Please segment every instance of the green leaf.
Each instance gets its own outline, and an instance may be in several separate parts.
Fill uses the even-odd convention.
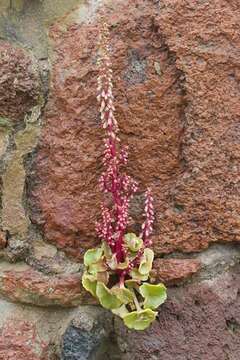
[[[149,275],[148,274],[144,275],[140,274],[139,270],[135,268],[133,268],[130,273],[130,277],[131,276],[133,280],[141,281],[145,281],[148,280]]]
[[[152,264],[154,257],[154,253],[151,249],[147,248],[146,248],[140,262],[139,269],[140,274],[145,275],[149,274],[152,268]]]
[[[82,277],[82,283],[83,287],[95,297],[96,297],[96,293],[97,281],[95,277],[96,276],[91,275],[86,272],[85,271]]]
[[[101,248],[93,248],[95,249],[90,249],[85,252],[84,257],[84,264],[85,266],[89,266],[94,263],[98,262],[101,258],[103,253],[103,249]]]
[[[155,319],[157,314],[157,312],[154,312],[150,309],[146,309],[144,310],[138,311],[134,311],[124,316],[123,319],[124,323],[128,328],[138,330],[143,330],[147,328]]]
[[[90,264],[88,268],[88,272],[94,275],[95,275],[99,272],[103,272],[107,270],[106,264],[105,264],[103,260],[101,260],[95,263]]]
[[[121,263],[119,263],[117,261],[116,254],[115,254],[111,257],[112,258],[107,260],[107,263],[111,270],[115,270],[120,269],[118,270],[123,270],[127,268],[129,264],[129,259],[126,259],[126,261]]]
[[[125,305],[122,305],[122,306],[116,309],[113,309],[111,310],[113,314],[114,314],[122,318],[129,313]]]
[[[99,282],[97,283],[96,294],[97,296],[101,305],[105,308],[110,309],[114,309],[119,308],[122,304],[122,303],[112,291],[106,287],[104,283]]]
[[[117,265],[117,269],[123,270],[128,268],[129,264],[129,259],[128,258],[124,261],[126,262],[118,263]]]
[[[132,292],[128,289],[124,288],[123,288],[116,287],[112,288],[112,291],[116,296],[123,304],[127,304],[131,302],[133,302],[133,296]]]
[[[106,271],[102,272],[98,272],[96,275],[97,281],[100,282],[101,282],[107,285],[109,280],[109,273]]]
[[[136,252],[141,248],[143,244],[143,240],[135,235],[134,233],[129,233],[124,236],[125,245],[126,244],[130,251],[135,252]]]
[[[106,258],[107,259],[111,259],[113,255],[110,247],[105,241],[103,241],[102,246],[103,251]]]
[[[139,289],[140,293],[144,298],[145,299],[144,304],[144,308],[156,309],[159,306],[165,302],[167,298],[166,287],[162,283],[155,285],[147,283],[144,283]]]
[[[125,280],[125,284],[128,288],[133,289],[133,288],[138,289],[139,287],[139,285],[140,281],[135,279],[128,279],[130,280]]]
[[[116,258],[116,254],[115,254],[113,255],[112,255],[111,259],[108,260],[107,263],[111,270],[116,270],[118,265],[117,259]]]

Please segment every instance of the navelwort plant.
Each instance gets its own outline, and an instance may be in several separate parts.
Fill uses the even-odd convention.
[[[100,189],[105,195],[105,199],[101,206],[101,221],[96,224],[97,235],[101,240],[101,246],[87,251],[84,256],[85,270],[82,279],[83,287],[97,298],[103,307],[110,310],[116,315],[120,316],[128,328],[138,330],[144,330],[154,321],[157,315],[157,309],[167,298],[165,286],[161,283],[154,285],[147,282],[154,257],[154,252],[150,247],[152,243],[150,239],[154,219],[153,200],[150,189],[145,192],[145,220],[140,234],[128,233],[129,219],[129,205],[131,199],[138,189],[137,183],[129,176],[122,172],[122,167],[127,164],[128,158],[127,147],[121,146],[118,136],[119,128],[114,114],[115,110],[113,102],[114,98],[112,91],[113,87],[112,80],[113,76],[111,67],[109,41],[109,31],[106,23],[102,22],[100,31],[98,64],[99,68],[97,99],[100,105],[100,114],[102,126],[106,133],[104,143],[103,164],[104,170],[99,180]]]

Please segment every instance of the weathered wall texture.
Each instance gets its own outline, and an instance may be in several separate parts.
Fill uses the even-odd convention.
[[[94,231],[94,223],[99,214],[100,197],[97,187],[97,180],[101,170],[102,133],[95,96],[97,69],[98,0],[51,1],[47,0],[0,0],[0,246],[0,310],[3,315],[0,324],[0,360],[86,360],[144,360],[236,360],[240,359],[240,287],[239,274],[240,242],[240,15],[238,2],[221,0],[161,0],[125,0],[105,1],[105,13],[110,25],[117,116],[121,130],[121,140],[130,147],[130,161],[127,169],[141,184],[140,191],[132,205],[132,215],[136,223],[134,230],[139,230],[144,189],[149,185],[153,188],[156,212],[156,219],[153,239],[156,256],[152,279],[164,281],[170,288],[168,301],[161,309],[159,320],[146,332],[138,333],[126,331],[121,323],[97,307],[81,306],[94,303],[81,287],[81,259],[85,250],[97,243]]]

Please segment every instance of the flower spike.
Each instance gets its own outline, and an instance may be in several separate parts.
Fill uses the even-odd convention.
[[[128,164],[128,146],[122,146],[118,136],[119,128],[115,113],[113,90],[113,72],[111,67],[110,50],[110,35],[107,23],[101,17],[101,24],[99,38],[99,57],[97,62],[99,71],[97,82],[97,101],[99,105],[99,113],[102,127],[105,133],[104,146],[102,161],[103,170],[99,180],[99,187],[104,199],[101,205],[101,218],[96,224],[96,232],[102,243],[99,247],[87,251],[84,256],[85,270],[82,281],[83,287],[99,300],[100,304],[122,318],[127,327],[137,330],[144,330],[155,320],[157,313],[155,309],[166,300],[166,287],[162,284],[155,285],[147,283],[152,266],[154,254],[150,247],[152,243],[150,236],[153,230],[154,214],[152,193],[149,187],[145,194],[144,219],[141,232],[139,236],[129,231],[131,220],[129,213],[131,199],[138,190],[138,184],[132,177],[123,172],[122,168]]]

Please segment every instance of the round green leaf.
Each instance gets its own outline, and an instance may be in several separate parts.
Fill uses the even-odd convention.
[[[84,257],[84,264],[85,266],[89,266],[94,263],[98,262],[101,258],[103,253],[103,249],[101,248],[93,248],[95,249],[90,249],[85,252]]]
[[[155,319],[157,314],[157,312],[154,312],[150,309],[146,309],[144,310],[138,311],[134,311],[124,316],[123,319],[124,323],[128,328],[138,330],[143,330],[147,328]]]
[[[140,262],[139,269],[140,274],[144,275],[149,274],[152,268],[152,264],[154,257],[154,253],[151,249],[147,248],[146,248]]]
[[[95,297],[96,297],[96,291],[97,281],[95,277],[96,276],[91,275],[86,272],[85,271],[82,277],[82,283],[83,287]]]
[[[133,302],[133,295],[131,291],[125,288],[114,287],[113,289],[112,287],[112,291],[123,304],[127,304],[131,302]]]
[[[117,269],[122,270],[127,269],[129,265],[129,260],[130,259],[126,258],[125,262],[119,263],[117,265]]]
[[[144,298],[145,299],[144,304],[144,308],[156,309],[159,306],[165,302],[167,298],[166,287],[162,283],[155,285],[147,283],[144,283],[139,289],[140,293]]]
[[[98,282],[101,282],[105,284],[108,284],[109,278],[109,273],[106,271],[102,272],[98,272],[96,275],[96,278]]]
[[[113,314],[114,314],[122,318],[129,313],[125,305],[122,305],[122,306],[116,309],[113,309],[111,310]]]
[[[141,274],[138,269],[134,268],[133,268],[130,273],[130,277],[131,276],[133,280],[141,281],[145,281],[148,280],[149,275],[148,274],[144,275]]]
[[[99,272],[103,272],[106,271],[107,268],[106,265],[103,260],[101,260],[95,263],[90,264],[88,267],[88,272],[94,275],[95,275]]]
[[[98,298],[100,303],[104,308],[111,309],[119,308],[122,304],[122,303],[112,291],[106,287],[104,283],[98,281],[96,289],[96,294]]]
[[[124,236],[125,245],[126,244],[130,251],[135,252],[136,252],[141,248],[143,244],[143,240],[135,235],[134,233],[129,233]]]
[[[127,287],[127,288],[134,289],[132,288],[137,289],[139,288],[140,281],[135,279],[128,279],[130,280],[125,280],[125,282],[124,282]]]

